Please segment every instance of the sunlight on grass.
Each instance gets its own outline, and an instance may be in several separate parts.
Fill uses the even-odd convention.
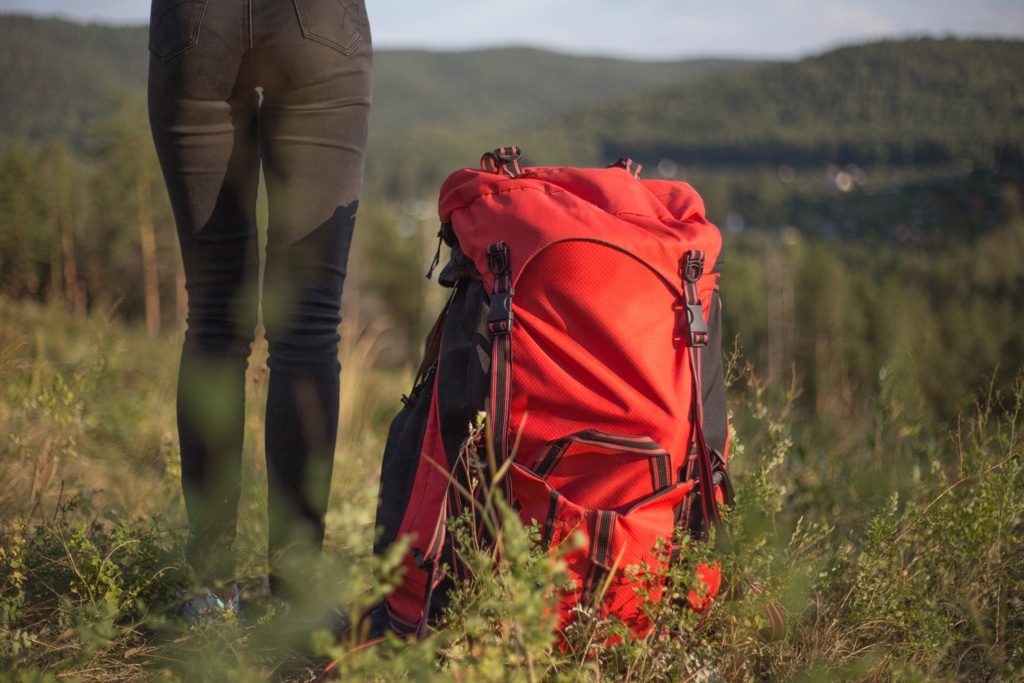
[[[1024,375],[1009,394],[995,388],[948,433],[927,434],[904,404],[898,386],[878,397],[871,420],[807,424],[793,408],[796,383],[777,385],[762,381],[738,353],[730,358],[731,459],[738,503],[727,516],[731,539],[727,552],[710,544],[685,546],[669,582],[680,596],[693,577],[685,566],[720,558],[732,593],[699,617],[658,604],[647,605],[671,627],[645,638],[608,639],[623,630],[617,620],[580,621],[579,649],[562,650],[547,632],[553,566],[512,513],[503,516],[503,559],[496,563],[464,534],[460,551],[473,576],[454,593],[444,621],[421,642],[394,640],[349,655],[352,638],[337,645],[321,638],[312,655],[281,648],[273,603],[265,593],[266,489],[261,416],[266,392],[265,343],[256,342],[249,372],[243,498],[238,548],[249,607],[241,618],[189,631],[174,613],[176,594],[187,585],[173,407],[178,337],[150,340],[143,331],[100,316],[73,321],[56,309],[0,301],[5,324],[0,330],[0,468],[0,675],[22,680],[312,680],[333,658],[346,680],[696,681],[716,670],[724,680],[1013,680],[1024,670],[1024,445],[1021,435]],[[388,424],[411,380],[411,370],[383,362],[385,323],[363,323],[353,314],[342,328],[341,422],[324,560],[316,572],[316,592],[342,605],[354,621],[389,588],[402,547],[381,558],[370,557],[380,455]],[[767,601],[775,601],[787,615],[787,636],[782,642],[763,642]]]

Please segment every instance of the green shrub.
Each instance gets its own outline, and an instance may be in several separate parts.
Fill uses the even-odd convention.
[[[153,342],[105,320],[66,322],[44,311],[1,304],[26,326],[41,325],[41,336],[0,329],[0,423],[6,433],[0,465],[0,680],[312,680],[330,661],[346,681],[676,681],[683,680],[790,681],[1024,680],[1024,441],[1021,437],[1024,374],[1007,396],[990,389],[977,408],[944,433],[923,424],[906,380],[892,374],[869,409],[818,421],[798,411],[792,386],[763,382],[736,356],[729,363],[730,466],[738,498],[726,515],[728,535],[681,547],[681,563],[671,566],[665,599],[644,607],[663,628],[647,638],[608,639],[626,632],[615,620],[579,619],[564,653],[553,635],[551,601],[560,565],[537,549],[536,532],[497,502],[476,510],[498,534],[496,546],[478,546],[465,518],[451,528],[471,578],[455,587],[445,619],[420,642],[395,638],[357,651],[358,633],[336,645],[322,632],[304,656],[281,647],[273,602],[256,589],[244,618],[189,630],[175,614],[176,596],[187,584],[173,467],[135,465],[148,460],[174,465],[166,400],[174,371],[166,362],[167,340]],[[357,436],[339,446],[351,465],[336,487],[318,593],[345,606],[354,622],[400,579],[400,546],[381,559],[370,555],[375,496],[366,483],[377,475],[384,403],[375,398],[372,408],[347,428]],[[672,607],[693,588],[693,565],[721,561],[725,595],[701,615]],[[246,572],[262,572],[259,468],[254,465],[247,480]],[[361,395],[383,396],[401,373],[389,368],[346,390],[353,406]],[[775,603],[788,618],[784,640],[764,643],[768,602]],[[356,334],[350,354],[356,366],[373,365],[375,341]],[[121,479],[110,479],[111,450],[142,445],[142,452],[125,454]],[[248,441],[247,457],[258,461],[259,438]],[[640,579],[655,579],[645,567],[626,567]],[[259,395],[264,377],[254,370],[251,387]],[[120,351],[129,343],[141,350],[130,359]],[[132,480],[133,491],[108,488]]]

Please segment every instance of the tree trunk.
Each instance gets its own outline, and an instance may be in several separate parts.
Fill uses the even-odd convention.
[[[63,184],[59,208],[60,240],[62,256],[65,297],[70,309],[77,316],[84,314],[84,305],[79,299],[78,273],[75,238],[74,213],[72,206],[70,183]]]
[[[768,382],[776,382],[781,378],[786,357],[785,321],[783,271],[783,261],[780,246],[772,239],[768,239],[765,246],[767,334]]]
[[[151,185],[148,171],[141,163],[138,171],[136,184],[140,245],[142,253],[146,324],[149,335],[154,338],[160,334],[160,300],[155,233],[153,221],[153,210],[151,196]]]
[[[50,243],[49,268],[50,289],[48,302],[61,302],[66,303],[61,262],[61,246],[59,240],[53,239]]]
[[[11,204],[11,220],[9,242],[11,270],[9,274],[8,289],[9,295],[15,299],[21,298],[24,293],[32,289],[29,281],[32,276],[29,270],[30,257],[26,234],[26,226],[28,210],[26,195],[28,190],[20,183],[16,183],[12,191]]]

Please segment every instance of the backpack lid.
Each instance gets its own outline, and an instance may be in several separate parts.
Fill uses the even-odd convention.
[[[509,246],[513,284],[532,257],[554,242],[580,239],[604,243],[637,257],[658,272],[671,287],[680,288],[680,257],[690,249],[704,250],[710,263],[716,262],[721,248],[721,234],[705,217],[704,204],[697,192],[686,182],[638,179],[621,167],[586,169],[567,167],[526,167],[516,178],[479,169],[462,169],[450,175],[441,188],[438,213],[442,223],[451,223],[462,250],[474,262],[490,288],[494,283],[487,264],[486,246],[503,241]]]

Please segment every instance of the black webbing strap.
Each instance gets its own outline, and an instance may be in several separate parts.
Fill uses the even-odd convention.
[[[545,523],[544,534],[542,540],[542,550],[546,553],[549,551],[554,531],[554,524],[560,496],[559,492],[551,488],[549,496],[549,508]]]
[[[656,492],[673,484],[670,454],[649,437],[643,436],[637,437],[605,433],[597,430],[588,429],[552,441],[545,445],[532,466],[532,471],[544,480],[554,470],[572,444],[590,445],[601,448],[610,452],[639,454],[647,457],[651,476],[652,491]]]
[[[599,587],[611,570],[614,560],[612,553],[614,539],[615,523],[618,515],[615,511],[599,510],[595,512],[589,556],[590,569],[584,583],[581,595],[580,604],[591,606],[596,595],[594,589]]]
[[[639,175],[642,168],[642,165],[628,158],[620,157],[617,161],[609,165],[609,168],[619,167],[627,171],[636,178],[639,179]]]
[[[521,152],[519,148],[515,146],[502,147],[486,153],[482,155],[480,163],[482,170],[489,171],[493,173],[506,175],[510,178],[515,178],[522,174],[522,171],[519,163],[521,158]]]
[[[708,327],[703,318],[702,306],[696,291],[696,284],[704,272],[704,251],[692,250],[683,255],[680,268],[686,300],[688,331],[688,353],[690,360],[693,389],[691,414],[693,425],[690,451],[696,461],[698,482],[698,497],[705,525],[715,524],[718,543],[728,545],[729,539],[721,514],[716,495],[716,486],[720,486],[725,502],[731,505],[734,495],[723,457],[709,447],[703,433],[703,397],[701,355],[700,351],[708,342]],[[769,627],[760,630],[757,636],[766,642],[773,642],[784,638],[786,629],[784,616],[775,603],[767,603],[765,607]],[[751,583],[744,582],[757,593],[763,592]],[[687,465],[687,476],[692,476],[692,466]]]
[[[701,358],[700,351],[707,344],[709,333],[696,285],[704,271],[705,253],[701,250],[691,250],[686,252],[680,262],[680,273],[685,299],[687,333],[684,338],[687,343],[691,369],[692,383],[691,420],[693,424],[691,440],[691,451],[695,454],[698,484],[698,493],[705,524],[714,523],[720,534],[724,535],[724,528],[715,493],[715,471],[711,453],[703,434],[703,398]]]
[[[490,306],[488,318],[488,330],[491,335],[507,335],[511,330],[513,321],[512,298],[514,291],[511,284],[511,271],[507,246],[503,241],[488,246],[486,250],[489,270],[494,277],[494,287],[490,300]]]
[[[704,318],[702,305],[697,290],[696,284],[703,275],[705,258],[705,253],[700,250],[690,250],[684,255],[680,265],[680,272],[684,293],[684,301],[681,308],[677,303],[677,310],[685,311],[686,341],[689,347],[703,347],[708,343],[709,329]]]
[[[491,296],[488,320],[488,329],[493,342],[491,385],[491,412],[494,449],[497,469],[509,459],[509,435],[512,368],[512,345],[511,334],[514,318],[512,308],[512,299],[514,292],[511,282],[512,276],[507,245],[503,241],[487,246],[488,267],[494,278],[494,289]],[[510,483],[506,481],[502,486],[509,506],[513,503]]]
[[[425,341],[423,358],[419,367],[413,384],[414,388],[422,384],[430,368],[435,367],[440,357],[441,343],[446,319],[455,297],[455,293],[453,290]]]
[[[443,231],[439,230],[437,234],[438,240],[436,250],[428,270],[425,276],[427,279],[431,279],[434,271],[440,262],[441,252],[441,248],[443,241]]]
[[[423,639],[431,617],[431,609],[434,592],[445,576],[441,556],[447,534],[447,522],[449,518],[449,497],[450,491],[446,491],[430,541],[425,551],[419,552],[413,550],[414,558],[418,567],[427,572],[428,578],[425,589],[423,613],[415,631],[416,639]],[[449,490],[452,484],[449,480]]]

